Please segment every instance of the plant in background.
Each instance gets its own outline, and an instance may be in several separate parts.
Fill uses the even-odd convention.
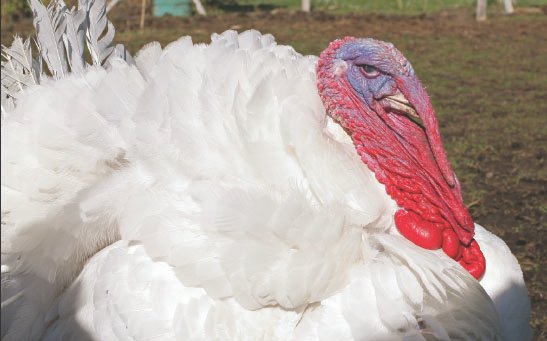
[[[1,12],[2,20],[7,19],[5,18],[15,19],[15,20],[21,17],[30,17],[32,13],[29,5],[28,4],[27,0],[1,0]]]

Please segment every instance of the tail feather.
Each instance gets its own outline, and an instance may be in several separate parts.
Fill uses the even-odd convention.
[[[30,38],[23,40],[17,36],[10,47],[2,46],[2,75],[1,82],[2,112],[3,116],[15,108],[19,96],[28,87],[39,84],[47,77],[43,69],[42,61],[44,61],[51,76],[55,79],[63,78],[72,73],[81,73],[90,65],[86,63],[86,51],[89,51],[90,58],[94,66],[109,66],[114,58],[122,59],[129,64],[134,64],[133,59],[123,45],[113,45],[115,30],[111,22],[107,20],[104,0],[86,1],[79,1],[78,8],[68,9],[62,0],[53,0],[47,7],[39,0],[30,0],[30,5],[33,11],[34,18],[33,22],[36,32],[35,45],[39,53],[36,59],[32,57],[32,44]]]

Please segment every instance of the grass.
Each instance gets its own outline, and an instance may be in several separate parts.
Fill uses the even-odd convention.
[[[334,11],[340,13],[349,13],[360,12],[390,14],[398,14],[413,15],[421,13],[426,13],[465,7],[471,7],[476,4],[476,0],[379,0],[311,0],[313,10],[323,10]],[[299,9],[301,4],[301,0],[237,0],[237,3],[243,5],[253,5],[255,6],[267,4],[283,7],[290,9]],[[538,6],[547,5],[547,0],[519,0],[517,6]],[[493,1],[488,1],[490,6],[498,6],[500,1]]]

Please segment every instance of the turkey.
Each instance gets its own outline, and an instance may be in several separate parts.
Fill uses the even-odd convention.
[[[304,56],[256,31],[214,33],[209,44],[195,44],[186,36],[162,49],[157,42],[145,46],[133,59],[122,46],[111,46],[114,28],[106,18],[103,1],[81,1],[78,9],[69,9],[59,0],[46,7],[32,0],[39,55],[34,59],[30,42],[17,37],[11,47],[3,49],[2,80],[2,339],[7,340],[297,340],[499,340],[530,339],[529,302],[519,263],[502,240],[473,222],[462,200],[459,183],[446,157],[432,104],[408,60],[391,44],[372,39],[345,38],[332,42],[319,57]]]

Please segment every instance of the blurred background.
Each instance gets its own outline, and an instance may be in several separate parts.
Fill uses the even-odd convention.
[[[240,31],[252,28],[274,35],[279,43],[291,45],[300,53],[317,55],[334,39],[345,36],[370,37],[393,42],[411,62],[425,85],[438,114],[445,146],[462,184],[465,200],[475,220],[504,239],[520,261],[528,287],[532,304],[532,324],[538,340],[547,340],[546,277],[542,271],[545,263],[547,196],[547,169],[545,165],[547,142],[547,0],[479,1],[471,0],[166,0],[107,0],[108,14],[117,31],[115,42],[124,44],[134,55],[145,43],[158,40],[163,46],[182,36],[192,35],[194,42],[207,42],[212,33],[232,29]],[[1,0],[1,43],[9,46],[15,33],[26,36],[33,31],[31,14],[26,0]],[[68,6],[75,5],[76,0],[66,0]]]

